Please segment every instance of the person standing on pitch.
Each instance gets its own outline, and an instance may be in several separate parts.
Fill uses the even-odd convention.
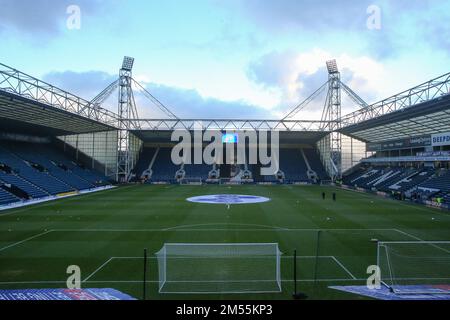
[[[332,197],[333,197],[333,201],[336,201],[336,194],[334,191]]]
[[[325,192],[322,192],[322,197],[324,201],[326,196]]]

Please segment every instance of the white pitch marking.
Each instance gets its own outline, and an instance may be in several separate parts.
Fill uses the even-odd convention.
[[[331,256],[332,259],[347,273],[351,276],[353,280],[358,279],[341,263],[335,256]]]
[[[419,241],[420,242],[426,242],[426,240],[424,240],[407,232],[397,229],[393,229],[400,233],[405,235],[409,237]],[[430,243],[428,243],[432,246],[447,253],[450,253],[450,251],[438,246],[438,245]]]
[[[83,283],[87,281],[88,280],[99,271],[111,261],[113,260],[113,257],[110,258],[100,266],[93,272],[89,275],[82,281]]]
[[[40,233],[25,239],[14,243],[10,245],[0,248],[0,252],[1,252],[7,249],[23,243],[31,240],[49,233],[55,231],[53,230],[47,230],[47,231]]]
[[[350,279],[346,278],[345,279],[341,278],[337,278],[335,279],[298,279],[297,282],[316,282],[314,281],[321,282],[348,282],[367,281],[367,278]],[[0,282],[0,285],[28,284],[53,284],[66,283],[66,281],[15,281],[17,282],[11,281],[13,282]],[[144,282],[141,280],[91,280],[84,283],[142,283]],[[450,278],[401,278],[398,280],[449,280]],[[159,283],[159,280],[147,280],[146,283]],[[293,279],[281,279],[282,282],[293,282]]]
[[[348,229],[342,228],[327,228],[323,229],[309,228],[281,228],[274,227],[273,229],[251,228],[236,228],[232,229],[226,228],[210,228],[202,229],[198,228],[188,229],[175,229],[176,231],[181,232],[191,232],[224,231],[229,231],[233,232],[238,231],[284,231],[288,232],[309,231],[313,232],[314,231],[369,231],[389,231],[400,232],[396,229],[390,228],[377,228],[373,229],[359,228]],[[173,231],[173,228],[163,228],[161,229],[54,229],[51,231],[60,232],[164,232]],[[211,225],[217,225],[216,223]]]

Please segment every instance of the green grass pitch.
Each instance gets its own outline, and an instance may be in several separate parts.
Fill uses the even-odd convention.
[[[299,289],[314,299],[357,299],[359,297],[328,289],[328,285],[364,284],[367,277],[366,270],[368,266],[376,263],[376,245],[371,239],[388,241],[413,240],[450,240],[450,217],[447,212],[364,194],[329,187],[311,186],[211,186],[146,185],[121,187],[106,191],[0,212],[0,289],[33,288],[63,288],[67,278],[66,269],[68,265],[79,265],[82,271],[83,287],[88,288],[108,287],[117,289],[139,298],[142,294],[143,249],[147,248],[149,253],[147,290],[149,299],[290,299],[293,289],[292,274],[293,250],[297,248]],[[154,254],[167,242],[210,243],[230,243],[277,242],[283,254],[281,261],[282,293],[251,294],[175,295],[158,293],[158,276],[157,263]],[[223,205],[189,203],[185,199],[192,196],[223,193],[258,195],[272,198],[268,203],[232,205],[230,209]],[[337,203],[331,200],[331,192],[337,192]],[[327,192],[327,199],[322,201],[321,192]],[[319,259],[313,259],[318,249]],[[320,234],[318,246],[318,230],[323,230]]]

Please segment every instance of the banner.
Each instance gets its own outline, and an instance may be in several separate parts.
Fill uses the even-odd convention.
[[[450,156],[450,151],[433,151],[431,152],[420,152],[416,154],[419,157],[445,157]]]
[[[445,132],[447,133],[434,134],[430,137],[432,137],[432,146],[445,146],[450,145],[450,132]]]
[[[367,143],[367,151],[378,151],[393,150],[409,148],[415,148],[429,146],[431,145],[431,135],[426,135],[428,136],[423,136],[403,139],[395,140],[388,141],[379,143]]]
[[[115,289],[103,288],[101,289],[35,289],[13,290],[0,290],[0,300],[20,300],[24,301],[35,300],[136,300],[136,299]]]

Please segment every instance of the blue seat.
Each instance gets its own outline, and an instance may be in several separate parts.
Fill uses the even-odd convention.
[[[20,201],[21,199],[12,194],[1,188],[0,189],[0,205],[4,205],[9,204]]]

